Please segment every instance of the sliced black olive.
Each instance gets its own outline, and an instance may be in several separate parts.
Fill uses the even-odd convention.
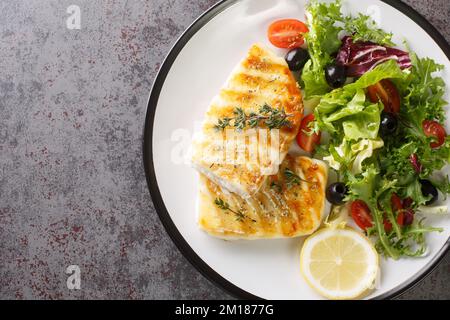
[[[346,67],[342,65],[332,64],[330,64],[325,67],[325,76],[326,80],[331,87],[334,88],[342,87],[345,84],[346,80]]]
[[[326,197],[329,202],[336,205],[343,204],[348,191],[346,186],[344,183],[340,182],[336,182],[328,186],[327,190],[326,191]]]
[[[435,186],[428,180],[422,179],[424,180],[420,180],[421,186],[422,195],[426,197],[431,196],[431,199],[424,204],[429,205],[435,202],[438,198],[438,192]]]
[[[398,122],[397,117],[392,113],[382,111],[381,115],[380,124],[380,131],[382,136],[386,137],[392,135],[396,132],[398,126]]]
[[[305,64],[310,57],[308,51],[304,49],[300,48],[295,48],[291,50],[286,54],[285,59],[288,65],[290,70],[294,71],[298,71],[302,69]]]

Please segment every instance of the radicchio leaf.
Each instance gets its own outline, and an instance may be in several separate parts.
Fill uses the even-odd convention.
[[[422,165],[419,160],[417,154],[416,155],[415,153],[410,156],[410,162],[414,169],[417,174],[419,174],[421,173],[423,168]]]
[[[336,62],[347,67],[347,76],[352,77],[357,77],[371,70],[381,63],[391,59],[396,60],[402,70],[403,69],[411,67],[411,61],[407,52],[397,49],[380,45],[369,41],[362,42],[364,41],[353,42],[353,39],[349,36],[345,36],[342,40],[342,45],[338,52],[336,59]]]

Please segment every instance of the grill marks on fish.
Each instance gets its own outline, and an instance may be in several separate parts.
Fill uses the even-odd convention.
[[[199,220],[200,227],[212,235],[229,239],[239,238],[245,239],[292,237],[310,234],[321,224],[325,203],[325,188],[327,176],[327,168],[321,161],[303,157],[292,158],[289,154],[281,165],[282,169],[288,167],[312,183],[302,182],[298,185],[287,188],[283,181],[283,169],[275,177],[283,186],[283,190],[280,192],[270,187],[269,178],[259,192],[250,198],[244,198],[224,190],[202,175],[200,184],[208,186],[201,189]],[[214,206],[212,202],[219,197],[228,203],[233,210],[240,210],[246,218],[239,220],[232,214]],[[214,219],[204,219],[209,215],[213,215]]]
[[[290,127],[286,126],[279,129],[279,147],[280,161],[282,161],[297,133],[303,112],[303,107],[301,93],[284,59],[259,45],[252,45],[245,59],[237,66],[220,92],[213,100],[206,114],[202,129],[201,138],[194,141],[192,162],[195,168],[222,187],[245,197],[252,196],[258,192],[266,180],[267,175],[276,173],[279,167],[270,161],[263,160],[259,157],[254,161],[248,161],[248,156],[242,165],[236,167],[226,161],[223,156],[223,147],[212,145],[218,141],[223,140],[226,144],[227,134],[223,131],[218,131],[216,127],[219,119],[235,117],[235,108],[240,108],[247,114],[258,113],[261,107],[266,104],[273,108],[284,111],[289,115]],[[267,143],[257,135],[257,140],[246,139],[242,142],[246,150],[259,150]],[[210,166],[215,158],[224,161],[221,166]],[[204,158],[205,153],[208,157]]]

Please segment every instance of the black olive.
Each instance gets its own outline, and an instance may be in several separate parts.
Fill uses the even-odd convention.
[[[420,180],[421,186],[422,195],[426,197],[431,196],[431,199],[424,204],[429,205],[435,202],[438,198],[438,192],[435,186],[428,180],[422,179],[424,180]]]
[[[340,182],[336,182],[328,186],[327,190],[326,191],[326,197],[329,202],[333,204],[338,205],[344,203],[344,201],[343,201],[346,196],[348,191],[346,186],[344,183]]]
[[[286,54],[285,59],[291,71],[297,71],[301,70],[307,61],[310,57],[308,51],[304,49],[300,48],[295,48],[291,50]]]
[[[397,117],[392,113],[382,111],[381,115],[380,124],[380,128],[381,136],[382,136],[386,137],[392,135],[396,132],[398,126],[398,122]]]
[[[334,64],[330,64],[326,66],[325,71],[325,76],[326,80],[331,87],[334,88],[342,87],[345,84],[346,80],[346,70],[345,66],[341,65]]]

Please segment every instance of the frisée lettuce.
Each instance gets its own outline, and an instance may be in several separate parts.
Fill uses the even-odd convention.
[[[353,35],[354,40],[373,41],[385,45],[392,45],[392,34],[384,31],[376,26],[369,16],[361,14],[355,17],[349,16],[344,16],[341,12],[341,1],[339,0],[329,3],[320,2],[317,0],[311,0],[306,9],[306,15],[309,32],[305,34],[305,38],[311,59],[305,65],[303,69],[301,78],[305,94],[305,99],[308,99],[325,94],[331,90],[325,78],[324,67],[333,61],[334,57],[341,45],[341,41],[338,35],[342,32]]]
[[[374,46],[393,46],[391,34],[378,29],[366,16],[346,17],[341,14],[341,2],[323,3],[312,1],[306,10],[310,32],[305,36],[311,58],[306,64],[301,77],[304,86],[306,98],[314,97],[320,100],[314,110],[315,121],[310,123],[311,133],[326,132],[329,136],[327,142],[316,147],[316,155],[323,158],[337,172],[338,180],[344,183],[348,191],[346,201],[360,200],[365,202],[370,210],[372,225],[365,233],[374,238],[378,252],[395,259],[404,256],[422,256],[426,251],[425,233],[442,230],[438,228],[426,226],[424,220],[417,217],[405,224],[399,215],[410,215],[430,201],[431,195],[423,192],[423,180],[429,181],[444,194],[450,193],[450,182],[448,177],[436,176],[436,172],[450,161],[450,137],[446,136],[444,141],[435,147],[436,137],[425,132],[424,121],[431,121],[442,128],[445,120],[444,102],[445,83],[438,73],[443,67],[429,58],[420,58],[411,51],[407,52],[388,47],[387,52],[398,53],[398,57],[379,61],[374,67],[363,71],[340,88],[332,90],[325,79],[324,67],[334,61],[334,55],[341,46],[340,36],[345,33],[352,38],[352,44],[361,41],[372,41]],[[368,89],[386,80],[393,83],[400,97],[400,110],[393,115],[398,121],[395,133],[387,136],[380,133],[382,113],[387,111],[380,96],[377,102],[368,97]],[[393,196],[402,199],[402,210],[393,210]]]

